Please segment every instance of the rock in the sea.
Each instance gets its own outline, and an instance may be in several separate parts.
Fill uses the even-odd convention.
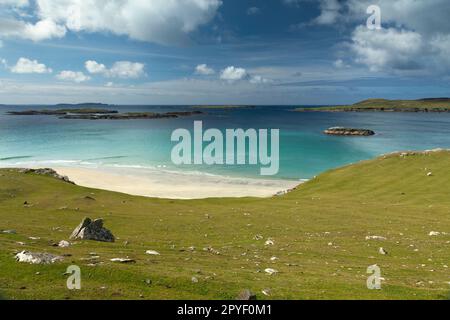
[[[19,262],[33,264],[52,264],[54,263],[63,261],[63,257],[50,254],[46,253],[34,253],[27,251],[22,251],[15,256],[17,261]]]
[[[239,294],[236,299],[236,300],[243,301],[253,301],[257,300],[257,298],[256,294],[255,294],[248,289],[246,289],[239,293]]]
[[[107,229],[103,227],[103,219],[98,219],[93,221],[89,218],[85,218],[77,228],[73,232],[70,238],[73,240],[79,239],[82,240],[89,240],[105,242],[115,242],[115,238],[113,234]]]
[[[27,174],[34,174],[48,176],[61,180],[67,183],[74,184],[74,182],[70,181],[68,177],[66,176],[59,175],[55,170],[49,168],[46,168],[42,169],[20,169],[19,172]]]
[[[365,129],[346,128],[342,127],[335,127],[327,129],[323,132],[328,135],[347,136],[371,136],[375,135],[375,132],[371,130]]]

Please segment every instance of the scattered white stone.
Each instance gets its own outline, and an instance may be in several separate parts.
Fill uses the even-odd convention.
[[[446,233],[442,232],[435,231],[431,231],[429,234],[429,236],[435,236],[446,235]]]
[[[328,246],[333,246],[333,244],[334,243],[330,242],[329,241]]]
[[[382,255],[387,255],[388,253],[385,249],[381,247],[380,249],[379,247],[379,253]]]
[[[279,271],[275,269],[270,268],[266,268],[268,269],[265,269],[265,272],[270,275],[274,275],[278,273]]]
[[[120,263],[126,264],[127,263],[135,263],[136,261],[132,259],[126,258],[114,258],[110,260],[111,262]]]
[[[271,294],[271,290],[269,289],[263,289],[261,292],[266,296],[270,296]]]
[[[71,244],[67,241],[63,240],[59,242],[58,247],[65,248],[69,247],[70,245]]]
[[[433,173],[432,172],[428,172],[427,175],[429,177],[433,176]]]
[[[194,283],[198,283],[199,282],[198,278],[194,277],[193,276],[191,280],[193,284]]]
[[[274,256],[273,258],[272,256],[270,260],[273,262],[277,261],[278,260],[280,259],[278,258]]]
[[[153,255],[157,256],[161,254],[160,253],[156,251],[153,250],[150,250],[146,251],[146,254],[149,255]]]
[[[374,235],[376,236],[366,236],[366,240],[387,240],[387,238],[382,236],[378,236]]]
[[[3,230],[2,233],[7,234],[17,234],[16,230]]]
[[[29,237],[30,240],[39,240],[42,238],[38,237]]]
[[[254,238],[254,240],[259,241],[263,239],[263,236],[261,235],[256,235]]]
[[[19,253],[15,256],[15,257],[17,261],[22,263],[37,264],[51,264],[62,261],[63,259],[62,257],[46,253],[34,253],[27,251],[23,251]]]
[[[273,239],[268,239],[265,243],[266,246],[273,246],[275,243]]]

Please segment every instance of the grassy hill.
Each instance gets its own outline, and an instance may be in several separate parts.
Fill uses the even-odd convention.
[[[360,102],[353,105],[345,106],[335,106],[311,108],[300,108],[296,110],[300,112],[317,111],[347,112],[366,112],[370,111],[389,112],[450,112],[450,98],[429,98],[431,99],[409,100],[397,100],[375,99],[371,99]]]
[[[450,227],[450,151],[414,154],[395,154],[330,171],[303,185],[288,195],[269,199],[217,199],[182,201],[150,199],[74,186],[49,177],[26,174],[6,169],[0,170],[0,230],[15,229],[17,234],[0,234],[0,296],[10,299],[234,299],[242,289],[251,289],[262,299],[445,299],[449,298]],[[68,248],[56,248],[51,245],[69,237],[72,231],[85,216],[93,218],[105,217],[105,225],[118,237],[115,244],[79,241]],[[69,255],[63,263],[47,266],[20,264],[14,260],[14,253],[23,250]],[[66,268],[74,263],[82,268],[82,290],[75,292],[66,290]],[[373,291],[366,289],[367,267],[375,264],[380,265],[384,279],[382,290]],[[113,264],[110,258],[129,257],[138,261],[131,265]],[[93,251],[100,256],[100,264],[94,267],[86,260]],[[265,268],[275,268],[280,273],[270,276],[264,273]],[[157,250],[161,256],[145,256],[146,250]],[[366,240],[366,236],[383,236],[386,240]],[[268,237],[273,239],[274,246],[264,246]],[[378,254],[380,246],[389,251],[388,255]],[[437,236],[429,236],[430,231],[447,232]],[[209,247],[219,251],[220,255],[202,249]],[[267,297],[260,292],[270,288],[271,296]],[[191,281],[196,276],[198,283]]]

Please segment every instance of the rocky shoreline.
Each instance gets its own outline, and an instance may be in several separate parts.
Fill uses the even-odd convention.
[[[141,113],[135,113],[113,114],[87,114],[67,115],[60,117],[60,119],[79,120],[127,120],[150,119],[163,119],[184,117],[203,114],[202,112],[198,111],[194,111],[192,112],[180,112],[158,113],[147,112]]]
[[[344,127],[335,127],[327,129],[323,132],[328,135],[343,136],[371,136],[375,135],[375,132],[371,130],[367,129],[344,128],[342,128]]]

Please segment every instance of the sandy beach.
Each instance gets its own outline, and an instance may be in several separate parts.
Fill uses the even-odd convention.
[[[107,168],[57,167],[54,169],[60,174],[68,177],[78,185],[91,188],[113,191],[140,196],[171,199],[199,199],[219,197],[270,197],[293,188],[299,185],[302,181],[278,180],[270,180],[228,177],[198,174],[187,174],[155,170]]]

